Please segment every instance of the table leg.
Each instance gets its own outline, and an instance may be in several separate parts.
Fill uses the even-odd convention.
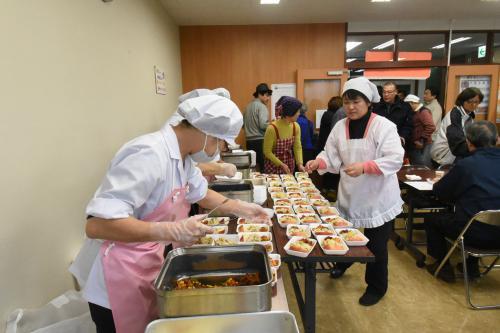
[[[413,201],[411,197],[410,197],[408,201],[408,213],[406,227],[406,238],[407,242],[411,244],[413,241],[413,220],[414,210]]]
[[[302,317],[305,330],[306,333],[315,333],[316,315],[316,301],[315,297],[316,287],[316,268],[315,270],[316,263],[310,262],[306,262],[305,265],[304,276],[305,274],[305,300],[304,309]]]
[[[304,302],[296,274],[297,274],[293,266],[293,262],[288,262],[287,264],[289,271],[293,288],[294,288],[294,291],[299,309],[299,311],[303,320],[304,320],[303,314],[304,312]]]

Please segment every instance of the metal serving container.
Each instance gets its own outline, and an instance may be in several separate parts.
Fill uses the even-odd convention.
[[[265,248],[261,245],[254,244],[236,246],[216,247],[177,248],[169,253],[159,274],[154,283],[155,288],[157,292],[160,311],[160,317],[177,317],[201,315],[267,311],[271,308],[272,289],[271,291],[272,276]],[[188,277],[200,279],[219,279],[226,277],[242,275],[259,272],[260,284],[247,286],[208,288],[175,290],[174,285],[176,280]]]
[[[151,322],[146,329],[145,333],[175,333],[179,332],[190,333],[229,333],[253,333],[257,332],[276,333],[299,333],[295,318],[292,313],[283,311],[272,311],[268,312],[234,314],[194,317],[182,318],[162,319]]]
[[[247,151],[241,151],[239,152],[222,152],[221,155],[221,159],[225,162],[234,164],[238,169],[249,169],[251,165],[251,153]]]
[[[222,194],[227,197],[233,199],[239,199],[243,201],[249,202],[253,202],[253,190],[254,186],[251,180],[245,180],[240,183],[214,183],[209,185],[209,188],[217,192]]]

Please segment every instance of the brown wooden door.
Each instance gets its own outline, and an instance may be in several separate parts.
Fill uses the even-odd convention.
[[[322,110],[326,109],[330,98],[336,96],[340,95],[342,87],[347,78],[347,70],[317,69],[319,70],[298,70],[297,79],[297,95],[298,99],[304,102],[308,107],[307,117],[316,125],[316,110]],[[328,71],[336,73],[334,75],[328,75]]]
[[[483,102],[479,107],[476,116],[476,120],[488,120],[494,123],[500,122],[500,115],[498,115],[499,101],[499,79],[500,65],[457,65],[449,67],[447,84],[445,108],[445,112],[449,112],[454,106],[457,95],[463,90],[468,87],[476,87],[480,88],[485,96]]]

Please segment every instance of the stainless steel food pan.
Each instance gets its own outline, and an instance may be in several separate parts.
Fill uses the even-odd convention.
[[[272,292],[271,288],[272,276],[265,247],[255,244],[234,246],[216,247],[178,248],[169,253],[159,275],[155,281],[155,287],[157,291],[160,311],[160,317],[176,317],[201,315],[267,311],[271,308],[271,300]],[[261,284],[246,286],[175,290],[173,285],[179,278],[209,276],[230,276],[259,272]]]
[[[182,318],[162,319],[151,322],[146,329],[146,333],[175,333],[179,332],[188,333],[254,333],[258,332],[273,333],[297,333],[299,332],[295,318],[292,313],[279,311],[267,312],[234,314],[207,316],[203,316]]]

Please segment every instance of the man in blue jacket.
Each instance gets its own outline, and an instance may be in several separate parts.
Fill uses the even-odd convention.
[[[468,148],[472,155],[460,160],[456,164],[441,180],[434,184],[433,192],[440,200],[454,203],[455,211],[452,216],[446,216],[427,221],[425,225],[427,234],[427,252],[438,261],[426,267],[432,275],[448,252],[445,237],[456,239],[472,216],[483,210],[500,209],[500,149],[495,147],[498,140],[498,133],[495,125],[488,121],[477,121],[466,127],[466,140]],[[465,234],[464,239],[466,245],[483,249],[500,249],[500,227],[493,226],[478,222],[474,222]],[[448,261],[437,276],[447,282],[454,282],[454,271]],[[469,257],[466,264],[472,278],[479,277],[478,258]]]

